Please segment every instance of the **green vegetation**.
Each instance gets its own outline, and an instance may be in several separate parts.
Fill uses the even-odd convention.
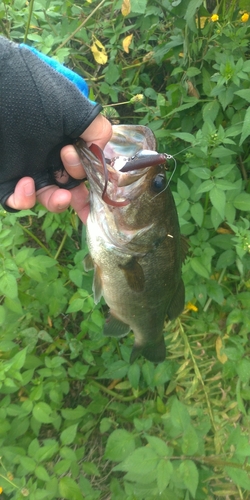
[[[87,251],[84,234],[76,215],[70,212],[59,215],[48,213],[41,207],[15,215],[1,212],[0,225],[0,491],[5,499],[134,500],[181,500],[250,499],[250,351],[249,342],[250,320],[250,193],[249,175],[250,163],[249,137],[250,133],[250,23],[246,10],[250,1],[222,0],[204,2],[200,0],[131,0],[131,12],[123,12],[130,3],[117,1],[30,0],[1,0],[0,5],[0,27],[2,34],[17,42],[24,41],[73,68],[88,80],[93,97],[105,106],[105,112],[124,123],[138,123],[150,126],[157,137],[159,150],[175,156],[177,168],[171,181],[180,219],[181,231],[188,239],[190,248],[183,270],[187,300],[186,310],[178,320],[166,326],[167,357],[165,362],[157,366],[142,359],[130,366],[128,362],[133,340],[131,335],[120,342],[102,337],[102,330],[106,309],[105,303],[94,306],[91,288],[92,276],[83,272],[82,261]],[[112,103],[128,103],[112,108]],[[214,17],[210,8],[217,5]]]

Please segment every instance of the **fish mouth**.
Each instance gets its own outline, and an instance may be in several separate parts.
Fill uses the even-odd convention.
[[[119,156],[111,159],[105,157],[103,150],[95,144],[91,144],[89,148],[81,138],[75,144],[75,148],[81,159],[82,164],[87,174],[88,179],[94,190],[98,186],[99,190],[102,190],[101,195],[102,200],[107,204],[114,207],[122,207],[127,206],[130,202],[128,198],[120,201],[111,199],[107,192],[108,182],[114,182],[119,187],[123,187],[131,184],[138,178],[142,177],[149,168],[162,165],[166,163],[166,155],[155,152],[156,151],[144,150],[139,152],[130,158]]]

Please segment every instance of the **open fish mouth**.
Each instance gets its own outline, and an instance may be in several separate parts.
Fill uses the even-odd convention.
[[[122,207],[129,204],[129,199],[119,200],[114,200],[109,197],[107,190],[109,181],[116,179],[118,186],[124,186],[130,183],[128,176],[124,175],[123,178],[118,181],[118,173],[125,174],[132,173],[151,167],[162,165],[166,163],[168,156],[164,153],[157,153],[156,151],[144,149],[137,151],[131,156],[117,155],[115,150],[115,156],[110,158],[111,153],[110,153],[108,148],[104,152],[100,147],[95,144],[92,144],[88,147],[82,139],[78,139],[74,146],[81,158],[82,163],[87,173],[88,178],[91,183],[91,180],[102,189],[101,198],[107,204],[116,207]],[[100,177],[101,175],[104,182],[104,184]],[[99,176],[95,174],[98,172]]]

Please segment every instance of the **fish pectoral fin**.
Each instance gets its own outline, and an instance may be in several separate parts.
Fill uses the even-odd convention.
[[[161,340],[156,343],[152,342],[145,345],[140,345],[135,343],[132,350],[130,358],[130,363],[132,364],[139,356],[143,356],[148,360],[155,363],[159,363],[164,361],[166,357],[166,349],[165,342],[163,336],[159,339]]]
[[[113,317],[112,312],[109,317],[108,317],[104,326],[104,328],[103,332],[104,336],[119,337],[117,338],[122,337],[126,335],[130,332],[130,326],[127,324],[123,322],[114,316]]]
[[[94,263],[92,258],[90,254],[88,253],[84,258],[83,262],[84,270],[87,272],[94,269]]]
[[[169,320],[173,320],[177,318],[182,312],[184,308],[185,300],[185,290],[183,280],[181,279],[177,288],[170,304],[168,308],[167,313]]]
[[[119,267],[124,273],[124,275],[129,286],[131,290],[138,292],[139,292],[143,291],[145,284],[145,278],[143,270],[141,266],[138,262],[136,258],[137,257],[133,257],[125,264],[120,264]]]
[[[83,260],[84,270],[87,272],[94,269],[94,275],[92,287],[93,292],[94,296],[94,301],[96,305],[100,300],[102,295],[102,286],[101,273],[100,269],[94,262],[90,254],[87,254]]]
[[[96,264],[94,267],[94,275],[92,288],[94,296],[94,301],[96,305],[100,300],[102,296],[103,290],[102,284],[101,273],[100,269]]]

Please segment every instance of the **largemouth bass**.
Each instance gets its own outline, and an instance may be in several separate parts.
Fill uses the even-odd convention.
[[[132,362],[140,355],[153,362],[163,362],[166,356],[166,349],[163,334],[164,321],[167,315],[169,320],[173,320],[182,312],[184,305],[184,287],[181,275],[182,252],[179,225],[175,204],[165,176],[165,156],[155,152],[156,145],[153,133],[147,127],[139,126],[119,125],[113,127],[113,136],[103,152],[107,163],[107,171],[105,176],[101,150],[94,146],[90,152],[81,138],[75,146],[86,172],[90,187],[90,214],[87,221],[87,240],[90,254],[84,260],[85,270],[94,269],[93,289],[95,302],[99,301],[102,294],[111,311],[104,327],[104,336],[122,337],[133,331],[135,340],[130,360]]]

